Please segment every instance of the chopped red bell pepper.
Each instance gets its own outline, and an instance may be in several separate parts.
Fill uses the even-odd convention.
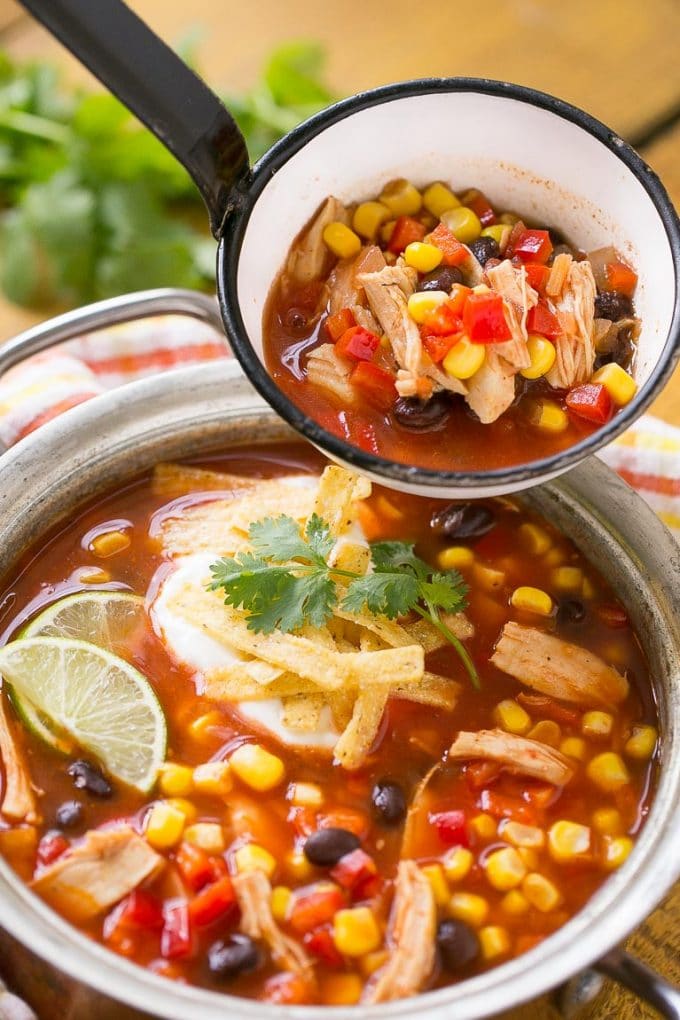
[[[544,299],[539,299],[538,304],[529,310],[527,317],[527,329],[529,333],[536,333],[550,340],[555,340],[563,333],[558,319]]]
[[[344,966],[344,958],[335,945],[330,927],[325,925],[306,933],[302,940],[305,947],[311,954],[322,961],[327,965],[334,968],[338,968]]]
[[[394,376],[390,373],[371,362],[359,361],[350,376],[350,381],[370,403],[376,406],[379,410],[386,411],[390,409],[397,396]]]
[[[614,603],[606,603],[598,606],[596,612],[598,616],[606,626],[615,629],[622,629],[629,626],[629,619],[625,610],[620,606]]]
[[[613,410],[613,404],[608,391],[602,384],[594,383],[587,383],[573,388],[566,396],[566,405],[570,412],[584,419],[597,424],[603,424],[610,420]]]
[[[164,924],[163,910],[160,900],[144,890],[135,890],[122,903],[118,921],[121,925],[139,928],[146,930],[160,930]]]
[[[324,883],[305,887],[295,891],[289,913],[288,922],[293,930],[301,934],[308,932],[332,920],[336,912],[346,906],[345,896],[339,886],[329,883]]]
[[[551,254],[553,247],[548,230],[538,229],[525,229],[514,242],[513,246],[506,251],[506,257],[516,256],[524,262],[531,262],[546,263]]]
[[[330,871],[330,877],[351,894],[353,899],[361,899],[370,898],[377,890],[380,884],[377,867],[375,860],[360,847],[344,855]]]
[[[207,925],[226,915],[235,905],[236,899],[231,878],[227,874],[199,892],[189,905],[189,915],[192,922],[201,926]]]
[[[454,305],[449,299],[428,312],[421,327],[421,335],[445,336],[461,332],[463,327],[463,322],[460,312],[456,307],[461,303],[458,299]]]
[[[356,325],[356,321],[353,312],[348,308],[343,308],[338,312],[327,317],[324,324],[326,331],[332,342],[338,341],[345,331]]]
[[[193,951],[193,942],[189,912],[187,901],[182,899],[165,902],[163,913],[164,917],[164,924],[161,935],[161,955],[166,959],[177,959],[189,957]]]
[[[388,250],[395,254],[401,254],[408,245],[413,242],[422,241],[426,233],[426,227],[418,220],[410,216],[401,216],[396,220],[395,225],[388,244]]]
[[[370,822],[366,813],[358,809],[350,807],[337,807],[318,815],[318,827],[323,829],[328,828],[342,828],[354,833],[362,841],[367,838],[370,828]]]
[[[471,341],[475,343],[488,343],[501,342],[510,339],[512,335],[505,316],[505,308],[503,299],[499,294],[490,293],[473,293],[468,296],[463,312],[463,323],[465,332]]]
[[[296,835],[305,838],[317,830],[317,823],[316,812],[313,808],[304,806],[294,806],[290,808],[287,817],[287,821],[292,825]]]
[[[363,327],[355,325],[345,331],[335,345],[336,351],[341,355],[351,360],[368,362],[372,361],[381,339],[376,335]]]
[[[450,810],[430,814],[429,819],[436,829],[441,842],[447,846],[469,846],[469,840],[465,812],[461,810]]]
[[[526,271],[529,285],[539,293],[543,293],[551,271],[549,267],[536,262],[527,262],[524,267]]]
[[[46,866],[52,863],[71,847],[68,839],[59,832],[49,832],[40,840],[37,851],[37,859],[40,865]]]
[[[501,772],[501,767],[497,762],[489,761],[469,762],[465,767],[464,772],[467,784],[472,791],[476,792],[487,787],[497,780]]]
[[[494,790],[483,790],[480,799],[480,806],[482,810],[497,818],[507,818],[530,825],[538,825],[538,817],[536,809],[516,798],[498,792]]]
[[[638,277],[636,273],[629,267],[620,261],[616,261],[608,264],[605,268],[606,276],[609,289],[613,290],[631,297],[637,285]]]
[[[473,289],[462,284],[454,284],[451,289],[447,304],[452,313],[458,316],[462,317],[464,306]]]
[[[175,862],[185,883],[192,891],[196,892],[215,879],[214,865],[206,851],[183,841],[176,853]]]
[[[464,334],[460,333],[456,333],[445,336],[429,335],[421,335],[423,346],[432,360],[437,364],[441,362],[446,356],[451,348],[458,342]]]
[[[289,972],[285,972],[275,975],[266,981],[260,1000],[271,1004],[282,1005],[299,1005],[310,1004],[313,1000],[314,989],[312,983],[300,974]]]
[[[547,695],[533,694],[521,692],[515,697],[520,704],[532,713],[534,713],[542,718],[547,718],[564,725],[578,726],[581,718],[581,713],[576,710],[563,705]]]
[[[478,217],[484,227],[494,224],[497,220],[495,212],[491,204],[485,194],[477,189],[470,189],[462,198],[462,204],[466,207],[471,209]]]
[[[429,242],[441,250],[443,254],[443,264],[453,266],[457,266],[466,261],[469,256],[469,251],[465,245],[458,241],[453,233],[444,223],[440,223],[430,235]]]

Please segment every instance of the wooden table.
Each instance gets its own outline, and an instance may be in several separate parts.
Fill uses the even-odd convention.
[[[505,79],[549,91],[591,111],[634,144],[662,178],[676,203],[680,207],[680,76],[679,72],[680,4],[677,0],[576,0],[563,4],[538,0],[495,0],[486,4],[453,4],[445,0],[418,5],[409,0],[261,0],[257,3],[230,3],[223,0],[127,0],[169,42],[197,24],[207,26],[199,57],[206,78],[217,86],[242,87],[252,81],[273,44],[291,38],[320,39],[328,49],[330,82],[339,94],[396,80],[431,75],[467,74]],[[680,886],[629,940],[630,949],[680,986],[680,891]],[[87,75],[11,0],[0,0],[0,43],[18,57],[56,57],[72,76],[82,78]],[[583,1015],[584,1020],[628,1020],[654,1015],[624,991],[611,986]],[[651,410],[669,422],[680,425],[680,369]],[[36,321],[36,315],[0,301],[0,341]],[[545,1020],[556,1015],[546,999],[512,1013],[513,1020]]]

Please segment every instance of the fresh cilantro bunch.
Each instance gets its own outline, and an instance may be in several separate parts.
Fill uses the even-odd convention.
[[[475,687],[479,687],[479,679],[473,662],[462,644],[441,618],[441,612],[456,613],[465,609],[467,588],[458,571],[437,572],[415,554],[413,544],[395,541],[370,543],[372,571],[364,575],[328,565],[328,556],[334,544],[328,522],[313,514],[302,533],[295,520],[285,514],[252,523],[248,532],[252,550],[230,558],[223,558],[211,565],[213,579],[209,590],[224,589],[226,604],[246,610],[249,629],[261,633],[297,631],[306,624],[322,628],[337,605],[349,612],[358,614],[366,611],[393,619],[414,612],[430,622],[456,649]],[[344,590],[341,602],[340,581]]]

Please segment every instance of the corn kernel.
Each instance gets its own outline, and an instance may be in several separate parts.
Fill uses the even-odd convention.
[[[604,807],[595,810],[591,817],[592,824],[596,831],[602,835],[613,836],[620,835],[624,829],[623,819],[619,811],[615,808]]]
[[[270,904],[273,917],[279,923],[284,923],[287,919],[292,899],[292,890],[285,886],[275,886],[272,890]]]
[[[651,758],[655,751],[658,735],[656,728],[650,725],[633,726],[632,733],[625,745],[624,750],[628,756],[639,760],[647,760]]]
[[[210,738],[210,730],[223,724],[224,720],[223,714],[218,711],[214,710],[200,716],[191,723],[189,727],[189,732],[192,738],[199,742],[203,742]]]
[[[489,840],[495,837],[497,832],[497,824],[495,819],[489,814],[483,813],[475,816],[470,821],[469,826],[472,832],[481,840]]]
[[[448,294],[444,291],[420,291],[412,294],[408,300],[408,311],[411,318],[418,324],[422,324],[429,313],[433,311],[443,303],[448,300]]]
[[[353,217],[352,225],[355,232],[368,240],[372,241],[376,239],[379,229],[391,216],[390,210],[381,202],[373,201],[367,201],[358,205]]]
[[[536,334],[529,334],[527,341],[527,350],[530,360],[530,365],[520,370],[520,374],[527,379],[533,380],[545,376],[552,367],[555,361],[556,355],[555,345],[545,338]]]
[[[486,294],[491,293],[491,288],[486,284],[483,283],[475,285],[472,289],[473,293],[478,294]]]
[[[552,882],[539,873],[534,872],[527,875],[522,884],[522,892],[531,905],[542,912],[549,912],[556,908],[562,901],[562,895]]]
[[[529,739],[557,748],[561,742],[562,736],[561,730],[558,724],[552,720],[539,720],[532,728],[527,735]]]
[[[406,247],[404,253],[404,259],[407,265],[415,269],[421,273],[428,273],[436,268],[440,263],[443,257],[443,252],[434,245],[423,242],[411,242]]]
[[[359,957],[378,949],[382,941],[382,935],[374,914],[370,908],[365,906],[342,909],[336,912],[333,922],[333,940],[338,951],[345,955],[352,957]]]
[[[520,216],[510,211],[506,211],[501,214],[498,217],[499,222],[502,224],[513,226],[519,222],[521,218]]]
[[[506,913],[512,916],[520,916],[528,912],[530,905],[524,894],[517,889],[508,892],[503,898],[500,903],[501,909]]]
[[[317,784],[305,782],[295,782],[290,785],[287,792],[287,799],[291,801],[295,806],[318,807],[322,805],[324,800],[322,790]]]
[[[613,725],[613,717],[608,713],[601,711],[589,711],[583,714],[581,722],[581,731],[584,736],[598,739],[607,737],[611,734]]]
[[[111,581],[111,575],[109,571],[95,567],[85,567],[80,572],[78,576],[79,581],[84,584],[105,584]]]
[[[552,544],[552,538],[544,529],[533,523],[528,522],[521,525],[518,531],[522,543],[528,552],[536,556],[541,556],[549,550]]]
[[[613,403],[618,406],[624,406],[632,400],[637,391],[637,384],[630,374],[614,361],[598,369],[592,377],[591,382],[603,385],[607,391]]]
[[[611,871],[621,866],[626,860],[630,854],[634,845],[632,839],[626,836],[611,837],[607,836],[604,839],[604,845],[603,862],[605,867]]]
[[[443,906],[448,902],[450,893],[443,868],[440,864],[433,864],[422,867],[422,872],[426,877],[432,890],[436,903]]]
[[[478,217],[473,210],[462,206],[443,212],[441,220],[455,236],[458,241],[464,244],[472,244],[481,234],[482,225]]]
[[[533,402],[528,409],[528,415],[530,423],[542,430],[556,434],[565,431],[569,423],[568,415],[560,406],[553,401],[543,399]]]
[[[531,727],[531,718],[521,705],[509,698],[498,703],[494,710],[493,715],[494,720],[498,726],[508,732],[515,734],[522,735],[528,732]]]
[[[145,827],[145,838],[154,849],[160,850],[172,848],[180,842],[185,828],[186,820],[184,813],[166,802],[158,802],[154,804],[147,816]]]
[[[508,847],[490,853],[484,864],[488,881],[496,889],[504,892],[514,888],[520,884],[527,873],[527,869],[516,849]]]
[[[164,803],[182,813],[187,824],[194,822],[198,816],[198,812],[196,806],[186,798],[176,797],[166,799]]]
[[[550,616],[553,610],[553,602],[550,596],[545,592],[537,588],[530,586],[519,586],[512,594],[510,601],[512,606],[523,611],[537,614],[543,616]]]
[[[381,241],[385,244],[389,244],[396,225],[396,220],[392,219],[383,224],[380,228],[380,235]]]
[[[324,975],[321,981],[321,998],[324,1004],[330,1006],[352,1006],[357,1004],[362,996],[363,984],[361,977],[354,973],[329,973]]]
[[[471,567],[474,562],[474,553],[469,547],[463,546],[453,546],[441,551],[437,556],[437,564],[439,568],[446,571],[451,570],[459,570]]]
[[[590,578],[584,577],[582,589],[582,596],[587,599],[591,600],[595,598],[597,594],[597,590]]]
[[[510,951],[511,943],[509,934],[505,928],[498,926],[488,926],[481,929],[479,933],[479,939],[482,955],[485,960],[490,960],[506,954]]]
[[[405,179],[401,178],[388,182],[384,187],[379,199],[389,210],[392,216],[397,217],[406,215],[413,216],[420,211],[422,204],[422,198],[420,192],[412,183]]]
[[[504,572],[490,567],[483,564],[477,563],[474,568],[473,575],[475,581],[479,586],[485,590],[493,593],[499,591],[504,585],[506,581],[506,576]]]
[[[588,826],[566,820],[561,820],[554,823],[548,831],[548,846],[551,856],[559,863],[571,862],[590,852],[591,842],[591,832]]]
[[[462,380],[469,379],[477,373],[484,363],[486,358],[486,351],[483,344],[473,343],[464,335],[449,350],[442,361],[442,365],[447,374],[454,378]]]
[[[233,784],[230,765],[225,761],[214,761],[205,763],[195,767],[193,775],[194,787],[198,793],[206,795],[224,797],[232,788]]]
[[[442,214],[461,205],[460,201],[456,196],[446,185],[441,182],[435,182],[426,188],[423,194],[423,203],[428,212],[429,212],[438,219],[442,218]]]
[[[562,592],[580,592],[583,584],[583,573],[580,568],[571,566],[564,565],[558,567],[551,572],[551,583],[553,587]]]
[[[242,782],[259,792],[265,792],[274,788],[283,780],[285,773],[285,767],[283,761],[259,745],[248,743],[240,746],[232,754],[229,760],[231,768]]]
[[[98,535],[90,542],[89,549],[97,556],[101,558],[108,558],[121,552],[128,548],[131,544],[131,537],[126,532],[115,530]]]
[[[587,753],[587,745],[583,739],[576,737],[568,737],[563,740],[559,746],[561,753],[576,760],[581,761],[585,760]]]
[[[296,880],[303,882],[311,878],[314,874],[314,867],[304,854],[300,852],[291,852],[285,859],[285,868],[287,873]]]
[[[360,959],[359,966],[364,977],[368,978],[385,964],[389,958],[389,951],[382,949],[367,954]]]
[[[458,846],[451,849],[443,859],[442,864],[446,877],[449,882],[457,882],[463,880],[469,873],[473,863],[474,859],[472,852],[465,847]]]
[[[189,767],[174,763],[168,762],[162,766],[159,776],[159,784],[161,792],[167,796],[174,797],[183,797],[189,795],[193,790],[193,769]]]
[[[520,847],[516,850],[525,866],[528,871],[535,871],[539,866],[539,856],[536,849],[525,847]]]
[[[474,927],[482,927],[489,913],[489,903],[482,897],[474,894],[461,892],[452,894],[448,906],[448,912],[451,917],[469,924]]]
[[[555,547],[546,554],[544,558],[544,563],[546,567],[550,568],[558,566],[563,563],[565,556],[564,550],[558,547]]]
[[[499,835],[505,840],[511,843],[516,847],[524,848],[541,849],[545,844],[545,834],[541,828],[517,822],[508,819],[499,829]]]
[[[254,843],[247,843],[236,850],[234,854],[234,861],[236,868],[239,873],[248,871],[259,870],[263,871],[270,879],[273,875],[277,866],[276,860],[272,854],[264,848]]]
[[[198,822],[186,828],[183,839],[194,846],[199,848],[210,854],[220,854],[225,850],[226,846],[223,830],[221,824],[210,822]]]
[[[484,227],[481,232],[481,236],[487,236],[492,238],[497,242],[502,255],[507,246],[511,231],[510,225],[499,223]]]
[[[360,237],[350,228],[345,224],[336,220],[325,227],[322,234],[323,240],[329,250],[340,259],[352,258],[360,252],[362,245]]]
[[[586,768],[586,773],[592,782],[605,792],[614,792],[630,782],[630,778],[625,764],[619,755],[614,752],[605,752],[591,759]]]

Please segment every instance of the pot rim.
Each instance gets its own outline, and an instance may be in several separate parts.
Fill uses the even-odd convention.
[[[429,489],[514,489],[558,474],[588,457],[618,436],[649,407],[669,378],[680,355],[680,220],[660,179],[630,145],[599,120],[572,104],[536,89],[487,78],[453,77],[416,79],[367,90],[340,101],[305,121],[273,146],[255,166],[251,175],[234,190],[233,202],[227,214],[217,252],[217,274],[218,296],[224,325],[233,350],[250,382],[286,422],[323,451],[365,473],[397,483]],[[506,98],[537,107],[583,129],[617,157],[647,192],[665,229],[675,270],[674,313],[662,351],[648,379],[628,405],[618,411],[608,424],[565,450],[529,463],[486,471],[438,471],[400,463],[366,452],[324,429],[295,405],[276,384],[257,355],[250,340],[239,308],[237,278],[241,248],[253,209],[272,176],[315,136],[351,114],[394,100],[440,92],[472,92]]]

